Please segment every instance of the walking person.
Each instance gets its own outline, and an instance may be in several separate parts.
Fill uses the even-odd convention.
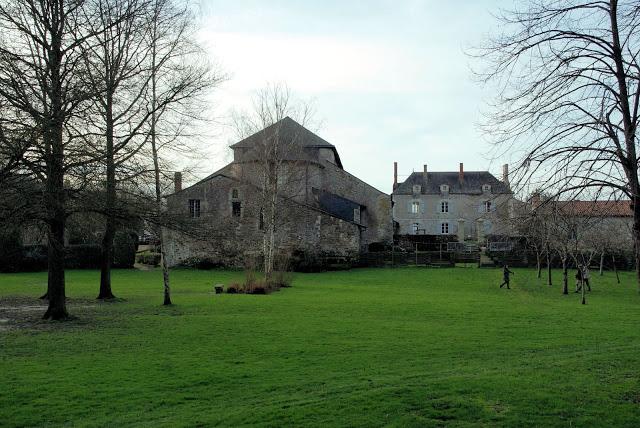
[[[585,286],[587,291],[591,291],[590,283],[589,281],[590,277],[590,273],[589,269],[587,265],[585,265],[583,269],[582,275],[584,286]]]
[[[577,271],[575,276],[576,280],[576,293],[580,292],[582,288],[583,278],[584,280],[583,274],[583,270],[582,265],[578,265],[577,267]]]
[[[508,269],[508,265],[505,264],[503,270],[503,282],[500,286],[501,289],[505,284],[507,289],[510,289],[510,274],[514,273]]]

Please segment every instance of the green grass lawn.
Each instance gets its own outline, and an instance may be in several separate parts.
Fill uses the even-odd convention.
[[[583,307],[577,294],[560,295],[560,273],[554,271],[556,286],[546,287],[531,270],[516,270],[512,290],[500,289],[501,269],[370,269],[314,274],[296,274],[293,287],[268,296],[211,294],[213,284],[241,279],[240,272],[179,270],[172,273],[174,307],[162,307],[161,274],[157,271],[114,271],[114,292],[126,301],[115,303],[96,303],[98,271],[71,271],[67,277],[70,312],[80,319],[66,323],[43,323],[36,320],[44,311],[29,309],[46,287],[45,273],[0,275],[0,317],[5,319],[0,325],[0,426],[237,426],[242,425],[295,426],[640,426],[640,299],[632,273],[622,273],[622,284],[617,286],[612,273],[592,277],[593,291]],[[25,305],[25,324],[6,321],[6,307]]]

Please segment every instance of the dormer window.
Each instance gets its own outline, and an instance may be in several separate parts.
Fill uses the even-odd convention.
[[[421,185],[417,184],[418,185],[413,185],[413,193],[416,194],[420,194],[421,192]]]
[[[485,184],[483,185],[482,186],[482,191],[486,193],[490,193],[491,191],[491,185]]]
[[[445,184],[442,184],[440,187],[440,191],[443,193],[448,193],[449,191],[449,186]]]

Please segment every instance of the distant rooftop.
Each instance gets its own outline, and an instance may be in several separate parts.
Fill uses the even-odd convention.
[[[258,142],[270,137],[278,132],[280,138],[291,138],[305,148],[328,148],[333,150],[337,165],[341,168],[343,168],[341,161],[335,146],[323,139],[294,120],[287,116],[279,121],[252,135],[230,146],[231,149],[244,148],[250,148],[255,146]]]
[[[421,194],[441,194],[440,186],[444,184],[449,186],[449,193],[454,194],[482,194],[482,185],[491,185],[491,193],[496,194],[508,194],[512,193],[509,187],[503,182],[499,180],[488,171],[464,171],[462,183],[459,179],[459,172],[426,172],[413,172],[403,183],[399,183],[397,187],[393,192],[394,195],[409,195],[413,194],[413,185],[421,185]]]

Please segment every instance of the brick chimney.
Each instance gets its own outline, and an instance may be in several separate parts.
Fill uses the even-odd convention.
[[[463,163],[460,163],[459,166],[459,182],[462,184],[464,181],[464,174]]]
[[[509,171],[508,164],[504,164],[503,167],[503,183],[508,186],[509,186]]]
[[[423,177],[426,184],[427,181],[427,172],[428,174],[427,164],[424,164],[423,167]]]
[[[398,184],[397,177],[398,179],[398,163],[396,162],[394,162],[394,173],[393,190],[394,190],[397,188]]]
[[[182,173],[180,172],[175,172],[174,175],[174,192],[176,192],[176,193],[182,190]]]

